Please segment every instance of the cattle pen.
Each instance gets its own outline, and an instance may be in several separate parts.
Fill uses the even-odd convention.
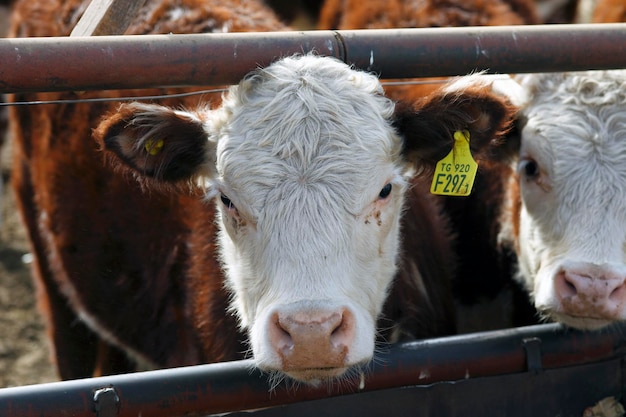
[[[622,401],[625,392],[626,326],[615,326],[600,332],[578,332],[553,323],[399,344],[377,354],[372,364],[348,381],[318,388],[283,386],[270,390],[267,378],[254,369],[251,361],[222,363],[20,387],[0,389],[0,415],[8,417],[51,416],[176,416],[220,414],[274,416],[343,415],[435,415],[580,416],[584,408],[610,396]],[[173,86],[210,86],[236,83],[247,72],[286,54],[311,52],[336,57],[359,68],[376,72],[386,79],[460,75],[481,69],[496,74],[626,68],[626,24],[598,25],[370,30],[237,34],[114,36],[75,38],[0,39],[0,93],[121,89]]]

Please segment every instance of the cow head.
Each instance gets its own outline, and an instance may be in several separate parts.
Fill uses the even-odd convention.
[[[538,310],[548,317],[576,328],[597,329],[614,321],[626,319],[626,232],[626,111],[626,71],[594,71],[581,73],[535,74],[519,77],[525,104],[520,116],[522,130],[516,179],[511,189],[514,194],[510,200],[515,202],[511,223],[520,266],[520,278],[528,289]]]
[[[368,362],[373,355],[377,320],[395,273],[399,249],[399,228],[405,190],[416,167],[431,167],[452,148],[454,130],[470,129],[474,148],[504,131],[513,111],[502,99],[481,92],[488,89],[479,81],[452,86],[414,106],[404,106],[394,119],[395,104],[384,96],[376,76],[355,70],[334,59],[308,55],[286,58],[252,73],[227,93],[219,108],[178,111],[154,105],[126,104],[102,122],[95,136],[117,161],[144,177],[148,176],[161,183],[197,183],[218,206],[219,246],[228,289],[232,294],[232,308],[246,333],[258,367],[310,383],[343,375],[347,369]]]

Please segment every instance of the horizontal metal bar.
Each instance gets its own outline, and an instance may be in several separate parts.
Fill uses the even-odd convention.
[[[385,352],[378,353],[370,369],[365,372],[362,380],[358,377],[329,387],[324,385],[317,388],[281,386],[270,392],[267,378],[254,369],[251,361],[232,362],[37,385],[0,389],[0,415],[7,417],[38,417],[68,415],[79,417],[95,415],[94,393],[109,393],[109,409],[115,407],[119,417],[144,415],[153,417],[215,414],[233,411],[255,409],[335,396],[343,394],[374,391],[405,386],[425,385],[443,381],[456,381],[488,376],[528,372],[524,341],[536,337],[540,342],[542,369],[555,369],[623,357],[626,352],[626,326],[617,326],[600,333],[570,331],[556,324],[552,324],[434,339],[396,345]],[[98,407],[106,407],[108,403],[101,403]]]
[[[282,56],[313,51],[338,58],[359,68],[377,72],[385,79],[461,75],[478,69],[498,73],[544,72],[626,68],[626,24],[550,25],[448,28],[437,28],[286,32],[111,36],[80,38],[0,38],[0,92],[72,91],[184,86],[200,86],[234,84],[250,71],[259,66],[265,66]]]
[[[341,417],[350,416],[369,417],[392,416],[431,417],[478,416],[535,417],[551,417],[560,416],[579,417],[589,415],[583,411],[604,398],[606,402],[623,400],[626,391],[622,390],[623,371],[621,365],[622,359],[611,360],[576,366],[546,370],[540,373],[528,372],[425,385],[416,385],[301,402],[258,410],[230,413],[227,417]],[[592,414],[597,417],[616,416],[621,414],[606,411]],[[611,409],[607,406],[601,410]]]

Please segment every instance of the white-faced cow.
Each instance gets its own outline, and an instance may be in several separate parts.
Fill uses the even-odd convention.
[[[503,90],[524,107],[520,114],[521,144],[515,158],[516,172],[503,165],[494,169],[494,175],[502,175],[507,169],[510,180],[508,195],[503,200],[501,242],[510,244],[516,252],[519,265],[519,277],[529,292],[537,309],[546,317],[580,329],[596,329],[626,318],[626,196],[626,117],[626,70],[523,75],[518,77],[519,85],[508,86]]]
[[[35,255],[35,277],[58,365],[63,378],[134,370],[136,361],[157,368],[239,359],[251,354],[260,368],[310,383],[342,376],[370,361],[377,341],[387,342],[454,333],[455,325],[449,283],[455,263],[450,230],[434,197],[428,194],[430,179],[414,173],[426,172],[452,148],[454,131],[468,129],[476,155],[506,132],[515,109],[477,76],[441,89],[415,103],[396,104],[385,97],[377,78],[330,58],[308,55],[285,58],[254,72],[209,105],[177,102],[117,105],[86,103],[14,108],[10,117],[16,141],[12,179]],[[191,20],[210,19],[213,28],[234,27],[236,22],[259,23],[238,13],[220,22],[208,4],[197,10],[197,1],[174,2],[148,1],[141,19],[160,17],[150,25],[168,30]],[[39,2],[18,2],[14,24],[18,33],[59,34],[56,25],[69,20],[36,13]],[[33,100],[43,96],[22,94],[12,99]],[[46,98],[72,97],[67,94],[47,94]],[[95,127],[96,142],[90,140],[90,128]],[[74,10],[65,2],[56,10]],[[147,27],[142,19],[135,27]]]
[[[477,145],[490,142],[496,127],[501,132],[504,125],[492,124],[506,122],[510,109],[485,94],[485,84],[463,84],[464,90],[447,89],[423,103],[423,107],[400,110],[397,119],[405,130],[402,138],[393,127],[394,103],[384,97],[376,76],[355,71],[331,58],[305,56],[284,59],[251,75],[230,91],[218,109],[186,112],[141,104],[125,105],[101,124],[95,134],[105,148],[138,174],[166,183],[180,181],[198,183],[208,197],[214,196],[218,203],[219,245],[228,291],[233,295],[232,308],[249,338],[253,356],[261,369],[281,371],[296,379],[308,381],[340,376],[350,367],[365,363],[372,357],[377,331],[389,341],[422,336],[415,332],[436,324],[418,323],[408,312],[413,309],[449,312],[450,299],[434,292],[448,289],[446,266],[454,265],[453,254],[447,260],[438,248],[447,233],[442,225],[424,235],[423,221],[441,223],[423,180],[410,179],[416,168],[428,168],[441,158],[443,150],[451,149],[451,130],[469,126]],[[377,330],[377,323],[386,302],[396,306],[398,296],[412,298],[397,317],[385,313],[389,328]],[[389,295],[393,283],[400,261],[415,293]],[[405,195],[414,196],[404,219],[404,250],[399,239]],[[430,252],[441,265],[426,266],[424,252]],[[200,244],[190,263],[205,262]],[[440,331],[450,317],[443,313],[433,330]]]

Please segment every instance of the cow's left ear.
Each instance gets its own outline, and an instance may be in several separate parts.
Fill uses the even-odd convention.
[[[468,130],[470,134],[470,146],[472,154],[477,161],[484,159],[508,159],[516,150],[518,146],[513,135],[506,136],[513,126],[513,122],[518,109],[508,98],[495,92],[488,78],[480,75],[464,77],[434,92],[417,103],[398,103],[396,107],[395,124],[404,141],[403,151],[406,158],[423,168],[434,168],[437,162],[447,155],[454,145],[454,132]]]
[[[94,132],[94,137],[115,167],[133,171],[138,178],[150,178],[164,184],[172,184],[191,181],[200,176],[212,176],[214,172],[215,141],[211,141],[200,114],[183,111],[176,111],[170,108],[151,104],[132,103],[124,104],[116,111],[105,117]]]

